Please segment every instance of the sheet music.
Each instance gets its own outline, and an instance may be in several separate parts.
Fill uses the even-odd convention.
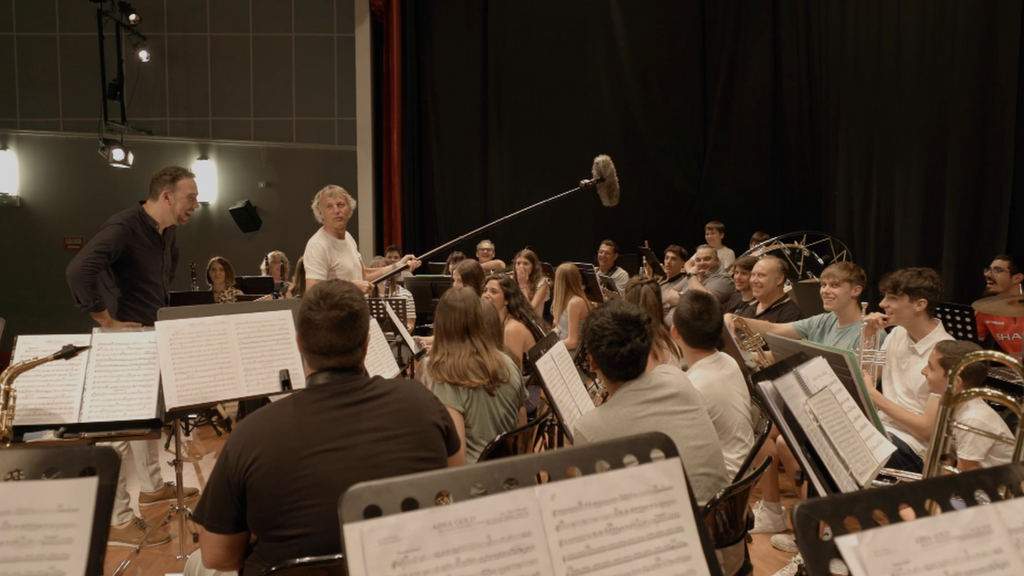
[[[163,379],[166,409],[197,405],[244,396],[237,364],[233,331],[224,316],[156,321],[160,369]]]
[[[824,357],[816,357],[796,369],[814,394],[825,387],[831,390],[834,396],[878,464],[879,469],[897,449],[872,423],[832,369]]]
[[[82,392],[90,351],[85,351],[72,359],[49,362],[22,374],[15,380],[15,388],[18,393],[17,408],[14,425],[53,424],[74,423],[78,421],[82,399]],[[18,335],[12,359],[12,364],[25,360],[52,354],[67,344],[86,346],[90,344],[91,339],[89,334],[67,335]]]
[[[575,423],[583,414],[593,409],[594,405],[570,357],[563,341],[559,341],[546,353],[539,358],[535,363],[537,369],[552,396],[552,400],[558,409],[568,431],[572,431]]]
[[[995,506],[973,506],[963,510],[919,518],[910,522],[901,522],[884,527],[836,537],[835,541],[853,576],[947,576],[951,575],[990,576],[1018,576],[1024,572],[1024,566],[1006,527]]]
[[[874,458],[833,393],[829,388],[822,388],[807,401],[807,406],[830,441],[840,459],[844,461],[847,469],[851,472],[859,485],[866,486],[877,475],[880,465]]]
[[[524,488],[493,496],[468,500],[455,505],[435,507],[383,517],[378,519],[344,525],[345,547],[349,557],[348,567],[350,576],[388,575],[393,576],[425,576],[429,575],[474,576],[485,574],[508,576],[549,576],[553,574],[535,490]]]
[[[1014,498],[1014,499],[996,502],[992,507],[997,510],[1019,555],[1024,559],[1024,498]]]
[[[845,464],[838,457],[820,428],[806,408],[807,396],[794,371],[773,380],[772,383],[783,398],[800,425],[802,430],[809,440],[838,487],[843,493],[855,491],[859,488]]]
[[[695,517],[679,458],[470,499],[448,506],[434,507],[343,525],[349,575],[425,576],[429,575],[560,576],[629,574],[711,576],[699,536],[704,524]]]
[[[231,315],[226,316],[232,326],[239,356],[239,364],[241,371],[241,383],[244,388],[244,396],[253,396],[281,392],[280,370],[288,368],[292,381],[292,388],[297,390],[305,387],[304,369],[296,340],[295,323],[291,312],[286,310]]]
[[[98,488],[98,476],[38,481],[0,482],[0,572],[14,575],[81,576],[86,573]]]
[[[397,314],[386,300],[382,301],[391,320],[396,327],[405,344],[409,347],[414,355],[419,354],[421,349],[420,344],[413,339],[406,326],[406,323],[398,318]]]
[[[369,376],[380,376],[384,378],[394,378],[399,374],[400,370],[388,344],[386,338],[377,321],[371,318],[369,324],[369,331],[370,341],[367,351],[364,366]]]
[[[157,415],[160,376],[155,330],[107,331],[94,328],[80,422],[103,422],[154,419]]]
[[[698,523],[694,516],[680,459],[676,457],[658,462],[540,486],[537,490],[555,574],[592,576],[630,574],[686,576],[711,576],[698,531],[705,529],[702,520]]]

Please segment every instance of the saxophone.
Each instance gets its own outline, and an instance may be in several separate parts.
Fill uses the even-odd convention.
[[[67,344],[59,351],[49,356],[26,360],[10,366],[0,374],[0,448],[9,447],[14,437],[13,429],[17,395],[13,385],[14,380],[21,374],[45,363],[56,360],[73,358],[90,347]]]

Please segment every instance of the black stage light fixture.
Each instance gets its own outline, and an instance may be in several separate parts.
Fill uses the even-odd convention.
[[[117,4],[119,10],[129,25],[134,26],[139,24],[142,22],[142,18],[136,10],[128,2],[120,1]]]
[[[134,156],[133,152],[119,141],[111,138],[101,138],[100,142],[99,153],[106,158],[109,165],[116,168],[131,168],[134,161]]]
[[[140,62],[145,63],[150,62],[151,58],[151,53],[148,48],[145,44],[139,44],[135,49],[135,53]]]

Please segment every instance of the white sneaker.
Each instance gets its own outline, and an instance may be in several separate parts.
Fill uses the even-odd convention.
[[[790,559],[789,563],[772,576],[795,576],[800,570],[804,563],[801,555],[799,554]]]
[[[775,533],[787,531],[788,527],[786,520],[786,510],[783,506],[780,513],[774,513],[765,506],[763,500],[760,500],[753,505],[752,510],[754,518],[754,527],[748,532],[753,533]]]
[[[839,559],[832,559],[829,563],[829,569],[830,573],[839,576],[849,576],[850,573],[846,563]]]
[[[795,553],[800,551],[796,543],[795,535],[791,534],[776,534],[771,537],[770,541],[773,547],[781,551]]]

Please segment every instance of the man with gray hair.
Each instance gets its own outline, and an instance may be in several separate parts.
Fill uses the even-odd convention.
[[[476,248],[476,257],[484,271],[489,273],[503,269],[507,267],[506,263],[502,260],[496,258],[496,248],[492,241],[486,239],[480,241]]]
[[[410,272],[421,264],[413,255],[406,255],[396,262],[382,268],[367,268],[363,263],[355,240],[347,230],[347,224],[356,207],[356,201],[342,186],[328,185],[319,191],[313,199],[311,207],[316,221],[323,226],[308,240],[303,257],[306,277],[305,287],[307,291],[320,282],[336,279],[352,282],[366,294],[372,287],[371,281],[394,269],[408,263]]]
[[[691,261],[686,263],[686,273],[674,284],[663,289],[664,305],[667,309],[664,321],[667,326],[672,327],[674,310],[679,300],[680,295],[691,289],[708,292],[714,295],[718,300],[720,304],[724,304],[737,291],[732,277],[721,267],[716,249],[712,245],[705,244],[697,247],[694,256]]]

